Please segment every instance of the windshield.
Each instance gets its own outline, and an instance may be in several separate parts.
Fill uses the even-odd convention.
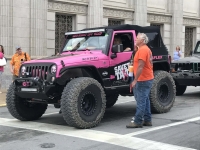
[[[200,43],[199,43],[195,51],[193,52],[196,53],[200,53]]]
[[[71,51],[88,50],[101,50],[105,52],[107,44],[108,38],[108,34],[106,34],[98,36],[97,35],[93,36],[94,35],[88,36],[88,33],[87,36],[81,37],[74,35],[73,35],[69,37],[67,37],[67,40],[63,50],[63,52],[67,51]]]

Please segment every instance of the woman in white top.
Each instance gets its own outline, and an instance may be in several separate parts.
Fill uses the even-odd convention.
[[[174,53],[173,59],[175,60],[179,60],[181,56],[181,53],[179,45],[178,47],[177,45],[176,50]]]

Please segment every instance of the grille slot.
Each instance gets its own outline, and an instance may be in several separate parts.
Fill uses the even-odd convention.
[[[175,65],[175,69],[177,72],[178,68],[181,68],[181,70],[191,70],[199,72],[200,70],[200,63],[180,63]]]
[[[33,77],[38,77],[44,80],[48,79],[47,78],[47,75],[49,67],[47,66],[27,66],[26,68],[26,72],[29,72],[30,76]]]

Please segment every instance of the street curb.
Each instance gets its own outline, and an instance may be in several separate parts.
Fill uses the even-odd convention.
[[[1,104],[0,107],[5,107],[7,105],[5,104]]]

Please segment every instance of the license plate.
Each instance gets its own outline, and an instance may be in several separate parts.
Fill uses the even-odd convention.
[[[21,91],[26,92],[37,92],[37,88],[21,88]]]

